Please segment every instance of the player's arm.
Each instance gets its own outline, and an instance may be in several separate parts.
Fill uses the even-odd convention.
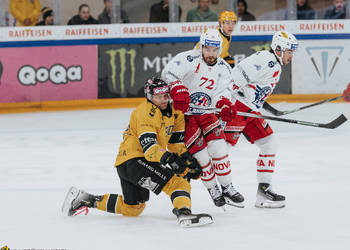
[[[173,131],[168,143],[168,150],[171,152],[181,155],[187,151],[187,149],[184,143],[184,135],[185,123],[184,116],[181,112],[175,111],[174,110],[174,114],[175,118]]]
[[[169,84],[171,89],[170,94],[173,101],[174,107],[177,110],[181,110],[184,114],[189,109],[190,99],[188,88],[187,88],[182,80],[190,67],[188,64],[189,62],[186,57],[186,54],[180,53],[171,60],[162,71],[162,79]]]
[[[187,66],[186,68],[187,61],[184,55],[184,53],[177,54],[163,69],[161,74],[161,78],[166,82],[170,84],[171,83],[183,79],[186,73]]]
[[[157,126],[160,122],[158,120],[156,114],[152,117],[147,113],[143,118],[145,119],[136,118],[138,123],[137,130],[137,135],[141,145],[146,160],[153,162],[159,162],[164,165],[168,165],[176,174],[180,174],[184,172],[187,167],[184,161],[178,154],[169,152],[158,144],[157,137],[166,136],[157,133]]]
[[[181,112],[175,111],[175,119],[173,132],[171,137],[168,143],[168,148],[169,152],[177,153],[177,154],[181,156],[189,170],[188,171],[184,177],[184,178],[189,179],[197,179],[201,176],[202,172],[202,169],[197,160],[188,152],[186,147],[184,143],[184,135],[185,123],[184,116]]]

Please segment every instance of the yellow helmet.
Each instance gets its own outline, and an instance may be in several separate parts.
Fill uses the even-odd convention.
[[[237,18],[236,14],[232,11],[222,11],[219,16],[219,23],[222,23],[224,21],[232,21],[237,22]]]

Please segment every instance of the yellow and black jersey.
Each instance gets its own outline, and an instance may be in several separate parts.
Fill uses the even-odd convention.
[[[221,59],[222,58],[233,68],[235,63],[233,58],[231,57],[229,53],[229,49],[231,42],[231,36],[228,36],[223,33],[220,28],[221,27],[217,27],[217,29],[219,32],[222,38],[223,43],[222,46],[222,51],[220,55]],[[195,45],[196,49],[199,49],[199,42]]]
[[[174,110],[169,104],[167,110],[161,111],[156,105],[146,100],[142,103],[132,112],[128,127],[123,134],[123,141],[120,146],[118,155],[115,164],[117,166],[130,159],[138,157],[145,157],[146,161],[159,162],[165,151],[181,154],[187,151],[187,150],[184,144],[184,131],[185,125],[184,116],[181,111]]]

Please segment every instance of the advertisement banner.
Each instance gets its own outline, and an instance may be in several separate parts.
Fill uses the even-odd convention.
[[[61,46],[58,47],[0,48],[0,102],[4,103],[15,102],[34,102],[47,101],[70,100],[93,99],[97,98],[97,46]]]
[[[103,45],[99,46],[99,77],[99,98],[129,97],[140,97],[144,96],[144,83],[146,79],[155,76],[160,76],[161,71],[164,67],[176,54],[193,48],[196,43],[164,43],[160,44],[139,44],[117,45]],[[230,49],[230,53],[234,58],[237,63],[246,57],[260,50],[269,49],[270,41],[258,41],[256,42],[232,42]],[[280,82],[275,89],[274,93],[282,93],[287,94],[291,93],[291,84],[290,80],[291,74],[290,66],[284,68],[282,74]]]
[[[193,23],[135,23],[121,24],[99,25],[56,26],[15,27],[4,27],[0,29],[0,44],[5,41],[9,42],[24,41],[28,42],[33,41],[68,40],[87,39],[138,38],[191,37],[200,35],[206,28],[216,28],[219,22],[195,22]],[[344,34],[350,32],[350,19],[340,19],[338,20],[308,20],[286,21],[270,21],[238,22],[232,36],[252,36],[272,35],[274,32],[286,30],[292,33],[305,35],[320,34],[325,35]]]
[[[350,76],[347,72],[350,67],[350,40],[312,40],[314,41],[304,40],[298,50],[293,59],[293,65],[292,94],[330,94],[341,93],[350,80]]]

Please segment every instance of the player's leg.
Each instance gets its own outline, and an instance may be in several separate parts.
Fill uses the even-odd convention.
[[[277,194],[273,192],[272,187],[272,179],[276,166],[277,141],[270,126],[265,120],[261,119],[253,119],[246,127],[243,132],[249,141],[259,147],[260,151],[256,162],[257,168],[257,174],[258,186],[256,206],[259,207],[285,207],[285,197]]]
[[[231,163],[229,159],[228,149],[227,145],[225,141],[225,137],[224,132],[218,119],[214,114],[209,114],[198,117],[198,119],[201,129],[203,132],[204,138],[208,145],[208,153],[212,160],[213,169],[214,169],[216,177],[222,189],[222,195],[226,201],[227,204],[236,206],[240,207],[244,207],[243,203],[244,199],[240,193],[236,191],[232,184]]]
[[[143,158],[137,158],[128,161],[125,167],[121,166],[117,167],[120,178],[125,181],[122,185],[122,188],[124,197],[119,208],[118,203],[116,206],[116,212],[131,216],[139,214],[130,214],[130,212],[135,213],[141,213],[144,207],[145,202],[149,200],[149,190],[157,195],[162,191],[168,195],[173,205],[176,216],[177,215],[179,224],[186,227],[199,226],[212,223],[212,219],[210,215],[205,214],[195,215],[191,213],[191,196],[190,198],[191,186],[184,178],[174,175],[174,172],[170,169],[156,162],[151,162],[147,161]],[[130,186],[125,186],[125,182]]]
[[[196,158],[199,164],[202,168],[203,173],[201,177],[202,182],[207,189],[215,205],[220,207],[225,205],[225,201],[218,186],[216,179],[215,172],[212,165],[212,162],[207,149],[207,144],[202,134],[202,131],[197,121],[198,116],[186,116],[185,141],[187,147],[190,154],[195,158]]]
[[[173,213],[177,216],[179,224],[182,226],[186,227],[203,226],[201,225],[211,224],[213,221],[211,216],[207,214],[192,214],[191,207],[191,199],[190,195],[191,189],[190,183],[183,178],[178,176],[174,175],[167,183],[162,190],[164,192],[169,196],[172,202],[174,208]]]
[[[212,164],[218,181],[221,187],[222,191],[222,196],[225,200],[226,204],[235,206],[240,207],[244,207],[244,198],[234,187],[232,183],[231,162],[229,158],[227,145],[224,139],[219,139],[213,140],[208,141],[208,150],[212,158]]]

